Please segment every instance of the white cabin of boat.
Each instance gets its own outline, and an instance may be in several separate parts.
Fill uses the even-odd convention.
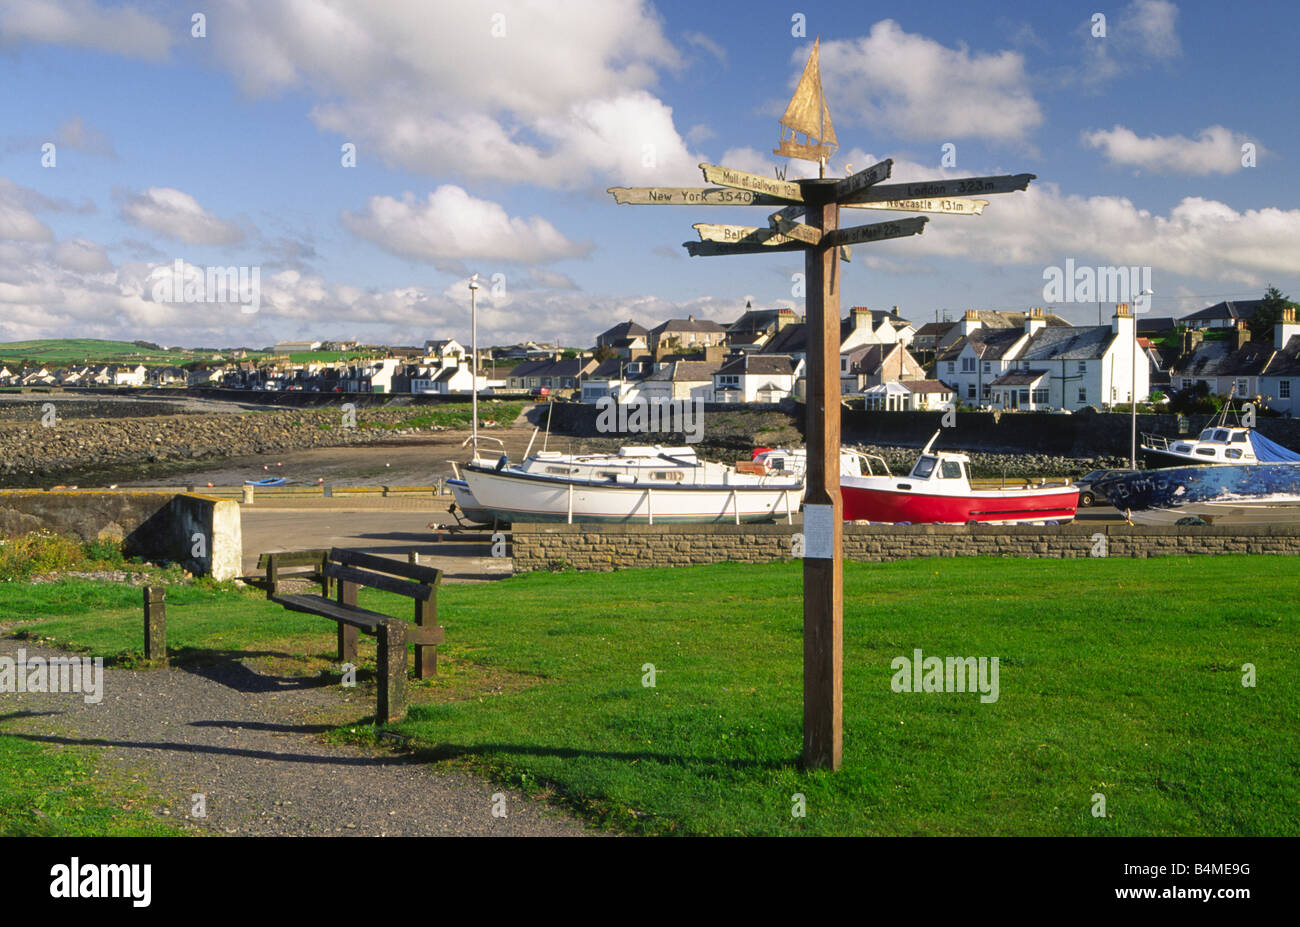
[[[1249,428],[1213,426],[1205,428],[1195,440],[1165,441],[1162,447],[1154,438],[1148,438],[1147,445],[1151,449],[1187,458],[1191,461],[1210,463],[1258,463],[1257,458],[1250,441]]]

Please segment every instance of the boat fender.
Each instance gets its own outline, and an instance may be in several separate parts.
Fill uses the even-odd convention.
[[[508,459],[507,455],[503,453],[497,461],[495,469],[498,471],[504,470],[508,463]]]

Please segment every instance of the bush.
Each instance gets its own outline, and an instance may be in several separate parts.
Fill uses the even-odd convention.
[[[85,561],[85,551],[81,542],[73,538],[42,531],[0,541],[0,581],[17,581],[24,580],[35,574],[69,569]]]

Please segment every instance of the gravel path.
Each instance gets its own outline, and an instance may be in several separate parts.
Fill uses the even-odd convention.
[[[411,760],[390,752],[323,743],[316,735],[330,726],[320,720],[353,708],[343,700],[365,698],[314,678],[268,676],[236,662],[213,666],[147,670],[105,669],[102,702],[88,705],[80,694],[17,693],[4,695],[0,732],[44,743],[88,745],[104,749],[104,758],[137,777],[159,798],[155,812],[205,833],[260,836],[350,835],[389,836],[569,836],[590,833],[571,816],[469,774]],[[29,657],[60,655],[29,641],[0,638],[0,656],[14,657],[23,648]],[[205,795],[207,816],[201,820],[190,816],[192,794]],[[494,796],[501,792],[505,799],[505,817],[494,816]]]

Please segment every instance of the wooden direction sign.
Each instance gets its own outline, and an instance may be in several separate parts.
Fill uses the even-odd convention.
[[[740,243],[773,246],[781,244],[801,244],[794,237],[785,235],[774,229],[737,225],[698,223],[692,226],[698,231],[701,241],[708,241],[728,243]]]
[[[893,200],[869,203],[847,204],[850,208],[934,213],[956,215],[980,215],[989,200],[952,197],[950,198],[928,198]]]
[[[1030,181],[1036,179],[1036,175],[1026,174],[977,177],[873,186],[840,200],[840,206],[887,201],[926,198],[963,197],[1020,191],[1026,189]]]
[[[707,240],[698,242],[689,241],[683,243],[690,256],[719,256],[749,254],[764,254],[789,251],[803,251],[808,247],[799,241],[787,239],[783,242],[774,244],[743,242],[733,243]]]
[[[721,166],[701,163],[700,167],[708,183],[747,190],[776,197],[785,202],[803,202],[803,194],[798,183],[764,177],[760,175]]]
[[[810,226],[790,220],[778,214],[776,221],[776,228],[785,235],[811,245],[816,245],[821,241],[822,235],[821,231]]]
[[[849,196],[888,178],[892,171],[892,159],[887,159],[839,181],[835,187],[835,198],[842,201]]]
[[[612,187],[607,190],[619,204],[649,205],[709,205],[738,206],[753,205],[780,206],[788,203],[787,199],[742,189],[727,187]]]
[[[908,236],[923,233],[925,224],[929,221],[925,216],[834,230],[824,235],[823,242],[829,245],[839,245],[865,243]]]

